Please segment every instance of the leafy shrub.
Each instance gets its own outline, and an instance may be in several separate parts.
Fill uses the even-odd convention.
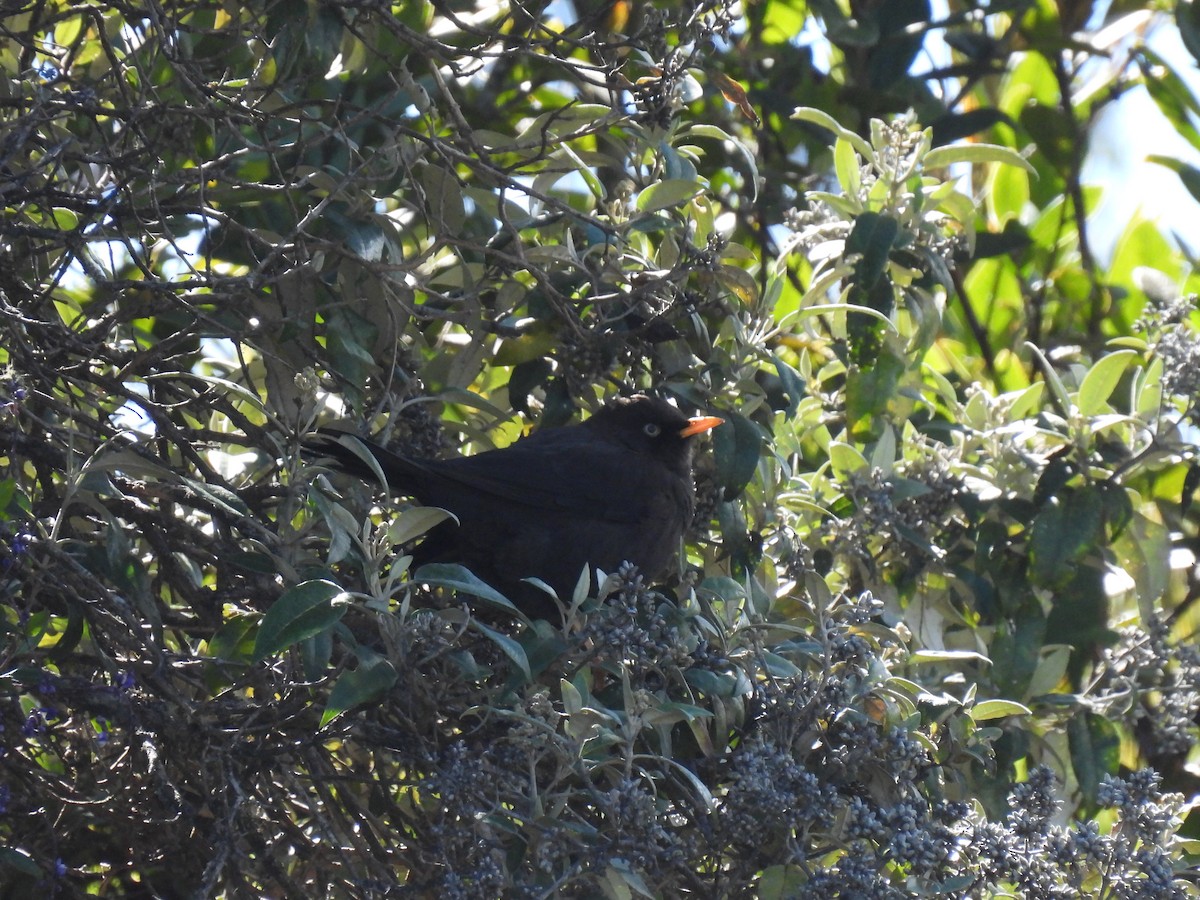
[[[1194,798],[1200,656],[1195,647],[1196,283],[1155,227],[1134,221],[1104,263],[1088,238],[1082,139],[1103,107],[1140,79],[1176,130],[1194,142],[1188,88],[1138,37],[1144,13],[1113,3],[1111,27],[1129,38],[1092,93],[1077,90],[1089,60],[1072,4],[954,4],[940,20],[923,4],[770,3],[519,6],[206,3],[133,11],[116,5],[45,3],[6,15],[0,165],[0,400],[0,586],[6,601],[0,625],[0,881],[4,895],[594,897],[1186,896],[1196,883]],[[414,456],[480,450],[517,438],[526,421],[558,425],[621,389],[652,388],[727,418],[697,468],[698,514],[679,581],[651,586],[630,566],[609,574],[597,596],[561,597],[562,621],[529,621],[461,566],[412,567],[406,550],[441,514],[380,500],[373,485],[331,481],[298,452],[304,434],[333,416],[357,422]],[[950,70],[914,75],[935,30],[956,53]],[[1183,3],[1175,24],[1194,51],[1193,7]]]

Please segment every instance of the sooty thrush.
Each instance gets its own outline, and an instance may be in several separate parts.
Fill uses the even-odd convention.
[[[692,438],[722,423],[715,417],[688,418],[666,401],[641,394],[615,400],[578,425],[540,430],[502,449],[446,459],[411,459],[367,441],[361,441],[385,475],[389,491],[453,513],[456,518],[436,526],[414,551],[414,565],[436,562],[462,563],[532,616],[548,616],[554,607],[545,593],[521,579],[535,576],[553,588],[561,599],[569,601],[584,566],[612,573],[623,562],[632,562],[650,581],[665,573],[693,516]],[[337,469],[362,478],[373,478],[371,468],[343,442],[346,432],[325,429],[305,443],[307,451],[331,459]]]

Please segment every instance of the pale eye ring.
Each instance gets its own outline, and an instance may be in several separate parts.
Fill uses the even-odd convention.
[[[646,423],[643,427],[643,433],[652,438],[660,436],[661,430],[659,425],[651,422],[652,423]]]

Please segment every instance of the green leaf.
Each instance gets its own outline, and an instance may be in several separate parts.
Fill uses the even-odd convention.
[[[873,212],[864,212],[857,216],[851,233],[846,242],[845,252],[863,255],[855,267],[855,274],[861,288],[868,289],[877,284],[886,270],[891,250],[899,234],[899,223],[891,216]]]
[[[611,900],[631,900],[635,895],[652,899],[657,896],[649,887],[638,873],[634,872],[624,860],[615,859],[609,863],[604,875],[604,879],[601,883],[605,896]]]
[[[686,137],[706,137],[719,140],[732,147],[738,152],[745,163],[750,174],[747,185],[750,189],[750,201],[757,201],[757,191],[760,178],[757,162],[756,153],[741,139],[730,135],[715,125],[700,123],[685,130]]]
[[[1022,704],[1009,700],[996,699],[979,702],[970,709],[971,716],[976,722],[1011,716],[1032,716],[1032,710]]]
[[[1050,386],[1052,396],[1056,401],[1060,415],[1064,418],[1070,417],[1071,403],[1065,387],[1050,361],[1046,358],[1039,347],[1027,341],[1024,346],[1034,355],[1038,362],[1046,382]]]
[[[940,147],[981,132],[1001,123],[1014,127],[1016,123],[1001,111],[990,107],[967,110],[961,113],[951,113],[933,120],[930,124],[933,134],[933,146]]]
[[[671,179],[682,179],[695,180],[698,174],[692,162],[684,157],[673,147],[661,140],[658,145],[658,151],[661,156],[665,177]]]
[[[1180,0],[1176,6],[1176,23],[1179,29],[1180,35],[1187,50],[1192,55],[1194,60],[1200,63],[1200,7],[1192,0]]]
[[[716,464],[718,482],[723,489],[723,499],[730,500],[739,495],[753,477],[758,463],[763,442],[763,434],[757,425],[739,413],[723,412],[725,424],[713,430],[712,435],[714,456]]]
[[[360,648],[360,658],[358,667],[339,676],[331,689],[326,707],[322,715],[320,724],[323,728],[332,719],[351,708],[371,702],[387,694],[396,684],[398,677],[396,670],[386,658]]]
[[[1108,626],[1110,602],[1104,580],[1104,570],[1097,564],[1081,564],[1055,587],[1046,626],[1046,633],[1057,643],[1067,644],[1076,649],[1068,666],[1068,677],[1073,685],[1078,685],[1082,667],[1098,650],[1100,646],[1113,643],[1118,637]]]
[[[514,663],[524,676],[527,683],[533,679],[528,658],[522,645],[512,638],[487,626],[473,617],[469,626],[476,630],[495,643],[508,658]]]
[[[714,717],[712,711],[695,705],[674,701],[668,701],[659,704],[646,711],[644,715],[646,723],[655,726],[674,724],[678,722],[689,722],[701,719]]]
[[[830,463],[839,480],[847,480],[849,476],[856,472],[868,470],[871,466],[865,456],[856,448],[852,445],[841,441],[831,441],[828,450]]]
[[[735,604],[741,602],[746,596],[745,586],[736,579],[726,576],[711,576],[704,579],[696,588],[701,595],[711,595],[725,603]]]
[[[455,175],[440,166],[430,164],[423,167],[421,174],[421,185],[424,192],[427,209],[433,220],[432,224],[438,232],[450,235],[456,235],[460,233],[466,220],[466,212],[464,203],[462,186]]]
[[[57,207],[52,210],[52,217],[56,226],[61,230],[66,231],[73,231],[78,225],[79,219],[77,214],[72,210],[61,207]]]
[[[1077,396],[1077,405],[1081,415],[1092,416],[1107,411],[1107,402],[1128,366],[1138,355],[1134,350],[1121,350],[1106,355],[1096,362],[1086,374],[1080,386]]]
[[[1072,766],[1076,779],[1089,802],[1094,803],[1098,787],[1105,775],[1117,774],[1120,762],[1120,735],[1115,725],[1106,718],[1096,714],[1088,712],[1071,717],[1067,724],[1068,742]]]
[[[0,481],[0,520],[8,520],[11,516],[8,511],[9,506],[13,498],[16,494],[16,481],[12,478],[7,478]]]
[[[791,118],[795,120],[811,122],[820,126],[831,132],[838,138],[846,140],[860,156],[867,160],[873,160],[875,155],[870,143],[855,132],[845,128],[830,115],[822,110],[808,107],[799,107],[792,113]]]
[[[1177,159],[1156,154],[1146,156],[1147,161],[1158,164],[1170,169],[1176,173],[1185,188],[1194,199],[1200,201],[1200,169],[1190,164]]]
[[[395,545],[404,545],[424,535],[441,523],[448,520],[458,521],[457,517],[445,509],[434,507],[412,507],[402,511],[388,526],[388,540]]]
[[[890,424],[885,424],[871,452],[870,462],[871,468],[880,470],[885,477],[891,476],[897,458],[896,453],[897,446],[895,429]],[[904,482],[909,485],[923,490],[910,496],[919,496],[930,490],[924,485],[904,479],[893,480],[893,497],[898,503],[910,497],[901,495],[899,488],[899,483]]]
[[[1179,512],[1181,517],[1185,517],[1193,504],[1195,493],[1200,484],[1200,464],[1193,462],[1188,466],[1181,492]],[[4,504],[0,502],[0,509]]]
[[[24,875],[41,879],[45,874],[35,861],[24,851],[11,847],[2,847],[0,851],[0,871],[6,869],[18,872]]]
[[[1164,58],[1143,45],[1138,50],[1135,58],[1143,74],[1142,83],[1151,97],[1179,135],[1185,139],[1195,148],[1200,149],[1200,133],[1192,122],[1200,113],[1200,104],[1188,85]]]
[[[180,476],[180,480],[190,488],[199,496],[204,498],[222,511],[238,516],[252,516],[251,511],[239,495],[217,484],[212,484]]]
[[[1034,520],[1029,538],[1030,572],[1031,580],[1040,585],[1053,586],[1061,584],[1071,576],[1074,563],[1095,546],[1103,534],[1104,517],[1104,502],[1099,491],[1092,486],[1079,489],[1068,489],[1061,495],[1050,498]]]
[[[349,249],[362,259],[372,263],[382,260],[388,237],[376,221],[352,218],[331,207],[328,212],[328,218],[331,224],[336,226],[341,232]]]
[[[684,670],[684,678],[688,685],[700,694],[710,697],[722,697],[727,698],[737,696],[743,693],[742,685],[736,673],[730,672],[715,672],[711,670],[692,667]]]
[[[1046,387],[1045,382],[1038,381],[1019,392],[1013,401],[1008,414],[1009,420],[1015,422],[1021,419],[1034,417],[1041,406],[1042,396]]]
[[[364,385],[377,368],[377,363],[370,349],[374,346],[379,334],[379,326],[346,307],[338,307],[329,311],[326,317],[327,350],[330,362],[344,379],[343,383]]]
[[[1045,645],[1041,650],[1041,658],[1027,688],[1027,696],[1034,697],[1050,693],[1060,686],[1066,673],[1070,656],[1070,646],[1056,645]]]
[[[584,693],[574,684],[566,679],[560,679],[560,691],[563,703],[564,713],[568,716],[572,716],[581,712],[584,707]]]
[[[309,681],[315,682],[321,679],[329,668],[332,657],[334,645],[334,631],[341,626],[335,623],[335,627],[325,629],[299,642],[297,648],[304,678]]]
[[[563,630],[543,620],[536,620],[531,627],[520,634],[519,639],[529,666],[530,673],[534,678],[545,671],[557,660],[571,648],[563,636]]]
[[[663,209],[678,207],[704,190],[704,186],[697,181],[682,179],[667,179],[646,187],[639,195],[636,204],[637,210],[648,213]]]
[[[268,610],[264,616],[255,641],[253,657],[255,661],[260,661],[328,628],[341,619],[348,607],[342,598],[348,596],[339,585],[327,580],[318,579],[301,583],[284,592]]]
[[[751,306],[756,302],[759,293],[757,280],[747,271],[737,266],[729,265],[721,265],[715,271],[715,275],[718,281],[729,290],[746,306]]]
[[[773,358],[780,381],[788,401],[786,413],[789,418],[795,415],[799,408],[800,402],[808,395],[803,378],[797,370],[782,359],[779,355],[775,354]]]
[[[1114,547],[1118,552],[1124,568],[1133,579],[1136,586],[1139,609],[1147,619],[1158,616],[1157,608],[1161,608],[1162,598],[1169,588],[1172,577],[1170,559],[1172,548],[1172,541],[1169,528],[1161,522],[1141,514],[1136,514]]]
[[[914,652],[909,658],[910,662],[921,664],[928,663],[977,662],[990,663],[988,657],[975,651],[945,650],[931,650],[927,649]]]
[[[413,575],[414,580],[435,587],[445,588],[474,596],[519,617],[524,621],[529,621],[512,602],[500,592],[480,579],[464,566],[456,564],[431,563],[421,567]]]
[[[872,366],[852,369],[848,374],[846,385],[846,408],[851,437],[856,440],[866,442],[877,436],[880,428],[889,417],[889,405],[897,401],[898,387],[906,369],[906,361],[896,353],[885,347]]]
[[[381,487],[387,488],[387,479],[377,459],[367,448],[364,442],[355,435],[346,432],[335,435],[328,435],[329,439],[350,451],[374,477]],[[356,530],[359,523],[343,509],[339,509],[340,515],[337,524],[352,530]]]
[[[995,163],[1014,166],[1036,175],[1036,169],[1016,151],[1010,148],[997,145],[969,143],[939,147],[930,151],[924,156],[922,163],[925,169],[948,167],[960,163],[978,164]]]
[[[1071,113],[1062,111],[1057,105],[1032,103],[1026,106],[1020,112],[1019,121],[1034,139],[1038,153],[1045,157],[1056,169],[1068,170],[1073,164],[1077,134],[1075,124],[1071,117]]]
[[[770,676],[780,678],[794,678],[800,675],[802,670],[782,655],[768,651],[760,654],[760,660],[763,667]]]
[[[845,193],[855,195],[861,190],[861,163],[860,159],[849,142],[839,138],[835,144],[834,157],[835,173]]]
[[[255,618],[248,615],[235,615],[224,623],[207,643],[207,655],[227,662],[250,663],[255,659]]]
[[[605,199],[606,192],[602,183],[592,168],[586,164],[566,143],[560,145],[559,152],[568,157],[574,168],[574,172],[582,178],[595,199],[599,202]]]

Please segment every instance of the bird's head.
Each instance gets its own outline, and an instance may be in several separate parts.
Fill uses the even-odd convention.
[[[608,404],[591,417],[585,424],[596,433],[598,439],[611,440],[654,457],[672,469],[684,472],[690,471],[692,438],[719,426],[724,420],[714,416],[687,417],[678,409],[665,400],[640,394],[619,398]]]

